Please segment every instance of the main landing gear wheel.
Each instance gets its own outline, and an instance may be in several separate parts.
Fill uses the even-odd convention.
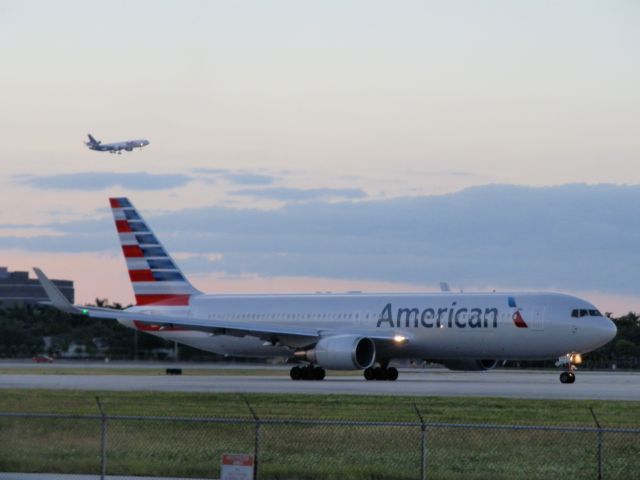
[[[569,371],[565,371],[560,374],[560,382],[564,384],[570,384],[574,383],[576,378],[574,373]]]
[[[290,369],[290,378],[293,380],[300,380],[302,377],[302,370],[300,367],[296,366]]]
[[[363,373],[366,380],[375,380],[382,381],[384,380],[393,381],[397,380],[398,376],[398,370],[394,367],[385,368],[381,367],[370,367],[365,369]]]
[[[322,380],[325,378],[326,372],[323,368],[315,366],[296,366],[290,369],[290,376],[292,380]]]

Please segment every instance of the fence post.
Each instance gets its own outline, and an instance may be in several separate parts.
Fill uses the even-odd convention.
[[[101,468],[100,479],[104,480],[106,475],[107,462],[106,458],[107,448],[107,417],[104,411],[98,396],[96,396],[96,400],[98,408],[100,412],[101,418]]]
[[[427,438],[426,425],[420,411],[414,402],[414,407],[417,414],[419,418],[421,425],[421,455],[420,476],[421,480],[426,480],[427,477],[426,473],[427,465]]]
[[[245,402],[253,417],[255,422],[255,430],[254,453],[254,480],[259,480],[259,468],[260,442],[260,431],[261,423],[259,418],[250,404],[245,397]]]
[[[602,480],[603,476],[603,431],[601,426],[592,407],[589,407],[590,411],[598,429],[597,436],[597,462],[598,476],[598,480]]]

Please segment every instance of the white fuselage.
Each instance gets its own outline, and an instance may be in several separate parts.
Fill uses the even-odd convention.
[[[616,327],[609,319],[600,315],[592,304],[570,295],[541,293],[438,293],[434,294],[327,294],[303,295],[193,295],[187,307],[133,307],[128,310],[189,316],[217,320],[311,327],[320,331],[355,334],[365,337],[389,332],[406,337],[407,343],[383,345],[377,349],[377,357],[386,359],[417,358],[437,360],[459,359],[535,360],[556,358],[571,353],[583,353],[596,349],[615,337]],[[252,336],[239,336],[199,331],[137,325],[140,329],[167,339],[223,355],[257,357],[292,356],[293,348],[282,347]],[[132,321],[120,320],[124,324],[136,329]],[[295,339],[288,338],[287,345],[295,344]],[[582,316],[575,316],[576,311],[588,312]],[[295,348],[305,348],[304,340]]]
[[[87,143],[87,145],[90,149],[98,151],[119,152],[123,150],[131,151],[135,148],[141,148],[148,145],[149,141],[145,139],[141,139],[137,140],[132,140],[120,142],[110,143],[105,144],[99,143]]]

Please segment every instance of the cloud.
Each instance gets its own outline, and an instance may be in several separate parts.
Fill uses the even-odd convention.
[[[450,171],[448,172],[444,172],[444,175],[452,176],[457,177],[477,177],[477,175],[473,173],[465,171]]]
[[[176,188],[188,184],[193,178],[179,174],[152,174],[144,172],[130,173],[102,172],[81,172],[83,173],[48,175],[27,175],[15,176],[14,180],[21,184],[40,189],[92,191],[120,187],[132,190],[160,190]]]
[[[210,181],[212,177],[215,179],[223,179],[232,184],[239,185],[269,185],[275,182],[279,178],[275,176],[261,173],[257,173],[245,171],[236,171],[227,169],[205,168],[194,168],[190,171],[201,176],[207,176]]]
[[[240,185],[265,185],[272,184],[276,179],[275,177],[267,175],[250,173],[230,173],[224,176],[225,179],[232,183]]]
[[[131,190],[166,190],[184,186],[193,181],[200,180],[213,181],[222,179],[234,185],[247,186],[256,186],[269,185],[275,182],[279,177],[265,174],[221,169],[196,168],[191,170],[192,175],[176,174],[152,174],[144,172],[127,173],[111,172],[84,172],[69,174],[43,175],[13,175],[13,181],[33,188],[51,190],[64,190],[95,191],[119,187]]]
[[[22,223],[8,223],[6,224],[0,224],[0,228],[5,229],[40,229],[43,228],[39,225],[30,224]]]
[[[640,186],[588,185],[577,184],[542,188],[496,185],[470,188],[453,194],[376,200],[329,202],[311,198],[305,203],[293,202],[273,210],[245,209],[216,206],[161,213],[146,219],[169,250],[202,257],[185,263],[186,272],[217,271],[232,275],[257,274],[264,276],[310,276],[437,285],[441,280],[457,286],[581,290],[639,294],[640,287]],[[22,238],[16,236],[0,237],[0,248],[58,251],[114,249],[117,244],[111,218],[104,218],[41,226],[63,235]]]
[[[367,194],[362,190],[358,189],[315,188],[309,189],[278,187],[273,188],[257,189],[243,189],[230,192],[230,194],[241,196],[249,196],[255,198],[267,199],[285,201],[304,201],[329,198],[356,199],[366,198]]]
[[[208,175],[217,175],[229,173],[230,171],[229,169],[213,168],[191,168],[190,171],[194,173]]]

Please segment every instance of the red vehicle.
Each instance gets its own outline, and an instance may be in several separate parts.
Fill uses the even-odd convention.
[[[52,357],[45,355],[41,355],[32,358],[33,362],[38,363],[53,363],[53,361],[54,361]]]

